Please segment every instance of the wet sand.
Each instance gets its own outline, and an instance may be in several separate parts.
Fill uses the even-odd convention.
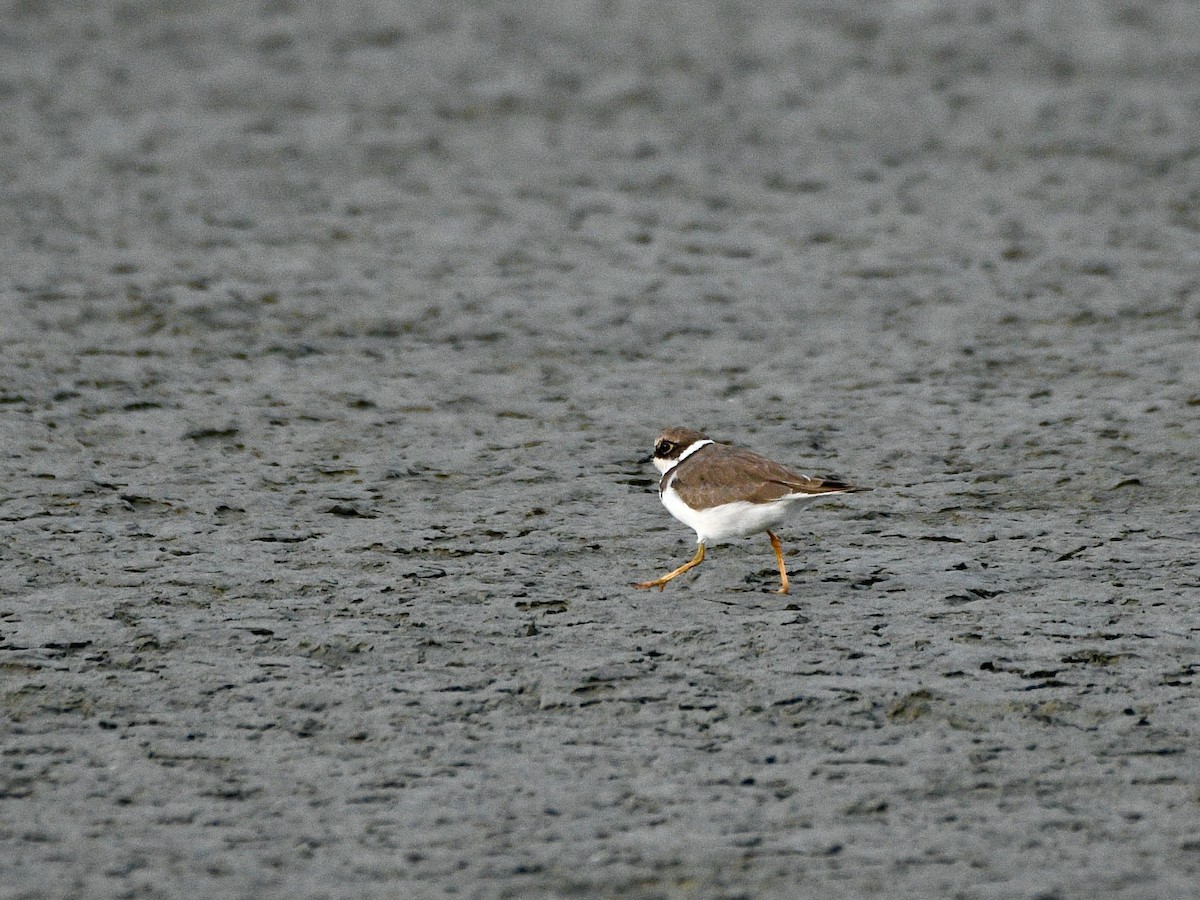
[[[0,62],[3,284],[0,300],[0,667],[0,897],[29,897],[1192,897],[1200,880],[1198,464],[1200,13],[1192,4],[740,5],[722,3],[320,4],[207,2],[186,7],[17,5]],[[661,508],[644,454],[663,425],[686,423],[804,470],[839,473],[875,490],[812,504],[781,530],[794,584],[782,598],[765,537],[723,546],[661,593],[631,589],[689,558],[694,536]]]

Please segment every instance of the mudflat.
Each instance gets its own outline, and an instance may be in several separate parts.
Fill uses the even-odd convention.
[[[1193,897],[1200,882],[1200,569],[1200,277],[1200,9],[1193,4],[427,3],[16,4],[0,38],[0,472],[0,897]],[[813,503],[781,530],[793,591],[779,597],[771,548],[762,536],[712,548],[704,564],[657,593],[631,588],[689,559],[694,537],[659,505],[653,469],[634,462],[670,424],[696,427],[807,472],[840,474],[874,490]]]

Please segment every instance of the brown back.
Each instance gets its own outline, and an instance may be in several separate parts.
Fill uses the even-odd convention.
[[[791,494],[818,494],[851,492],[861,489],[842,480],[803,475],[751,451],[722,444],[710,444],[697,451],[663,475],[660,481],[660,493],[669,483],[685,503],[694,508],[710,507],[738,501],[766,503]]]

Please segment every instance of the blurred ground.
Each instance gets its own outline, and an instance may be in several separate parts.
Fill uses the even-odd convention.
[[[1200,394],[1200,9],[1191,3],[465,2],[43,4],[13,3],[0,34],[0,460],[0,897],[473,897],[1193,897],[1200,877],[1198,473]],[[663,424],[691,424],[801,468],[840,472],[877,490],[811,506],[784,531],[794,593],[781,599],[765,538],[716,548],[702,567],[659,594],[630,589],[691,556],[693,535],[662,510],[641,457]]]

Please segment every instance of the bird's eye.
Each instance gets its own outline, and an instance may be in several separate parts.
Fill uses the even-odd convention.
[[[656,454],[660,456],[665,456],[670,452],[673,447],[672,442],[664,440],[659,442],[656,448]]]

